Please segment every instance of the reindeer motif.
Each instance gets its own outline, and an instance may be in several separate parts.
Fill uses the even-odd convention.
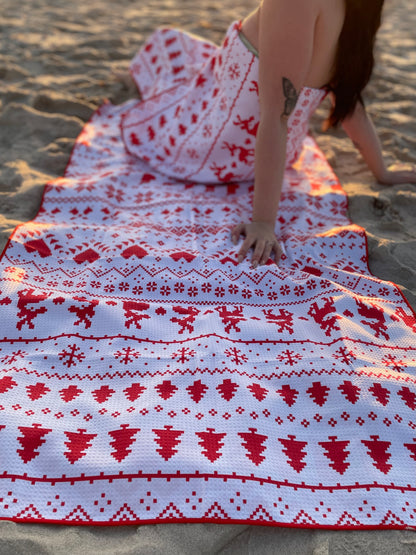
[[[308,313],[319,325],[325,332],[325,336],[331,336],[332,331],[341,329],[337,324],[336,326],[336,321],[342,317],[336,314],[330,317],[330,313],[336,313],[336,309],[334,305],[333,297],[327,297],[322,300],[326,303],[321,307],[318,306],[317,302],[314,302],[309,309]]]
[[[238,152],[238,157],[239,161],[247,165],[251,164],[250,158],[253,158],[254,154],[254,148],[248,149],[242,146],[238,146],[234,144],[230,145],[228,142],[224,142],[223,148],[227,148],[233,158],[236,151]]]
[[[71,305],[68,309],[68,311],[74,313],[78,318],[78,320],[74,322],[74,325],[78,325],[82,322],[87,330],[91,325],[91,321],[95,314],[95,308],[99,303],[99,301],[94,299],[89,301],[89,300],[83,297],[74,297],[74,300],[84,303],[86,303],[80,306],[75,305]]]
[[[24,324],[27,324],[30,329],[34,329],[33,320],[40,314],[47,312],[47,308],[44,306],[36,308],[30,308],[28,305],[45,301],[49,297],[49,293],[42,293],[38,295],[34,295],[34,289],[26,289],[18,292],[19,300],[17,304],[18,309],[20,309],[16,316],[20,319],[16,326],[18,330],[21,330]]]
[[[186,330],[190,332],[190,333],[194,331],[194,326],[192,325],[200,311],[193,307],[185,307],[177,306],[173,308],[174,312],[184,316],[183,318],[174,317],[169,320],[175,323],[178,323],[181,328],[178,333],[181,334]]]
[[[277,324],[278,328],[278,332],[280,333],[286,330],[291,334],[294,332],[293,327],[293,314],[281,308],[278,314],[274,314],[271,309],[267,310],[263,309],[263,314],[265,315],[267,323]]]
[[[371,303],[368,305],[356,298],[355,300],[358,308],[358,313],[368,320],[359,320],[364,324],[368,326],[375,331],[375,337],[379,338],[382,334],[387,341],[390,336],[386,333],[387,329],[387,325],[385,323],[385,319],[384,312],[382,308],[377,306],[375,303]]]
[[[251,117],[247,119],[242,119],[238,114],[237,116],[237,120],[232,123],[237,126],[242,130],[245,131],[250,135],[256,137],[259,124],[259,122],[255,120],[254,116],[251,116]]]
[[[216,308],[222,321],[225,326],[225,331],[229,334],[232,328],[239,333],[241,331],[237,324],[241,321],[246,321],[247,319],[243,315],[243,306],[235,307],[234,306],[234,310],[230,311],[226,306]]]
[[[210,169],[213,171],[217,178],[219,182],[227,183],[228,182],[237,180],[240,176],[229,171],[224,176],[223,173],[227,168],[228,167],[226,165],[222,166],[218,166],[215,163],[210,166]]]

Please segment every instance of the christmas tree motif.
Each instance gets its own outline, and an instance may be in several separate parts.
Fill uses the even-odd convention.
[[[265,399],[269,391],[258,383],[253,383],[255,384],[251,384],[247,387],[258,401],[261,402]]]
[[[172,384],[170,380],[165,380],[160,384],[156,385],[155,388],[158,393],[162,399],[166,400],[173,396],[178,389],[177,385]]]
[[[372,387],[369,388],[370,393],[384,406],[388,405],[390,395],[390,391],[382,386],[380,383],[373,383]]]
[[[33,385],[27,385],[26,388],[27,394],[30,400],[34,401],[37,400],[43,396],[47,393],[51,391],[44,383],[38,382],[37,384]]]
[[[407,443],[403,445],[409,450],[411,454],[410,455],[411,458],[416,461],[416,443]],[[416,442],[416,438],[413,438],[413,441]]]
[[[73,464],[80,459],[85,456],[86,452],[92,445],[92,441],[98,434],[87,434],[85,429],[78,429],[78,432],[72,432],[66,431],[64,432],[67,437],[69,441],[64,442],[68,449],[64,454],[70,463]]]
[[[303,460],[308,453],[302,449],[307,446],[307,442],[298,440],[296,440],[296,436],[292,435],[288,435],[288,438],[277,438],[282,444],[284,448],[283,451],[288,458],[288,462],[296,472],[300,473],[304,468],[306,464]]]
[[[147,388],[143,386],[139,383],[133,383],[127,388],[123,390],[123,392],[128,400],[132,402],[138,399],[146,389]]]
[[[265,451],[266,447],[263,443],[269,437],[257,433],[257,428],[249,428],[250,433],[246,432],[237,433],[244,440],[242,444],[247,450],[246,457],[248,458],[257,466],[265,460],[265,456],[262,455],[263,451]]]
[[[360,394],[361,389],[356,385],[354,385],[351,381],[347,380],[344,380],[344,382],[338,386],[338,390],[341,391],[341,392],[350,403],[354,404],[358,401]]]
[[[115,392],[115,390],[110,388],[108,385],[103,385],[98,389],[92,391],[92,394],[94,398],[97,402],[101,404],[107,401]]]
[[[239,387],[237,383],[231,381],[231,379],[224,379],[222,383],[217,386],[216,389],[224,400],[229,401],[234,397],[235,393]]]
[[[4,376],[4,377],[0,379],[0,394],[4,393],[18,385],[16,381],[10,376]]]
[[[226,435],[226,433],[216,433],[214,428],[207,428],[207,431],[195,432],[200,439],[198,443],[202,448],[202,454],[206,456],[212,463],[222,456],[220,450],[225,444],[221,441]]]
[[[299,394],[299,391],[295,389],[290,387],[290,385],[286,384],[285,383],[280,390],[277,390],[277,392],[283,399],[286,404],[290,407],[294,404],[295,404],[297,398]]]
[[[116,450],[110,453],[119,463],[127,457],[131,452],[129,448],[136,440],[135,435],[141,430],[138,428],[129,428],[129,424],[122,424],[118,430],[114,430],[107,433],[114,439],[109,444]]]
[[[350,442],[347,440],[338,440],[337,436],[330,436],[327,438],[331,441],[325,442],[317,442],[327,451],[323,454],[330,460],[329,466],[339,473],[343,475],[349,467],[351,463],[345,461],[350,453],[351,452],[346,450]]]
[[[412,410],[416,410],[416,393],[411,391],[408,386],[403,386],[397,393],[402,399],[403,401],[406,405],[408,407]]]
[[[17,452],[25,464],[27,463],[39,455],[39,451],[35,451],[45,442],[44,436],[51,432],[53,429],[42,428],[40,423],[34,423],[32,427],[20,427],[18,428],[23,435],[17,438],[23,449],[17,449]]]
[[[322,406],[326,403],[328,395],[330,389],[327,385],[323,385],[319,382],[313,382],[311,387],[306,391],[317,405]]]
[[[392,455],[386,451],[391,446],[391,442],[387,441],[381,441],[378,435],[370,436],[371,440],[360,440],[368,449],[367,454],[374,460],[373,465],[379,470],[385,474],[389,472],[393,465],[387,463],[391,456]]]
[[[167,461],[174,455],[179,451],[175,447],[182,441],[178,438],[185,432],[178,430],[173,430],[173,427],[170,425],[165,425],[163,429],[155,429],[151,430],[158,436],[153,440],[161,447],[155,450]]]
[[[208,389],[207,385],[202,383],[201,380],[196,380],[193,384],[187,387],[186,390],[189,394],[194,402],[199,403],[200,401],[203,397]]]
[[[69,402],[76,398],[78,396],[84,391],[77,387],[77,385],[71,385],[59,391],[61,399],[65,402]]]

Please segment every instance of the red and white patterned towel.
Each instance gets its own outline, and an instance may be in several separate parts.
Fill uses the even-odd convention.
[[[0,417],[0,519],[75,524],[126,524],[146,522],[212,522],[346,528],[385,527],[416,528],[416,318],[396,286],[373,277],[368,270],[365,233],[346,218],[346,196],[316,144],[308,137],[295,168],[287,169],[276,230],[286,253],[278,267],[272,263],[252,270],[248,259],[238,266],[229,230],[251,214],[252,183],[216,186],[174,181],[126,151],[120,135],[120,123],[137,106],[134,101],[122,106],[103,105],[84,129],[75,146],[65,176],[49,184],[37,219],[16,229],[1,259]]]

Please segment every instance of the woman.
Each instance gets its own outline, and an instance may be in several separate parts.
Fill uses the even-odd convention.
[[[370,78],[374,62],[373,51],[375,36],[380,24],[383,0],[263,0],[260,6],[238,26],[238,35],[254,56],[258,54],[258,62],[253,68],[257,80],[255,90],[259,113],[255,114],[248,92],[241,103],[241,90],[252,91],[253,73],[248,73],[231,95],[225,91],[225,103],[240,102],[237,115],[219,116],[222,109],[218,91],[233,85],[230,81],[224,86],[224,66],[228,67],[228,74],[232,76],[233,64],[241,71],[241,65],[234,61],[240,54],[242,46],[232,46],[235,36],[229,31],[220,51],[207,43],[197,46],[197,41],[184,33],[165,29],[157,31],[149,40],[132,63],[132,77],[140,87],[145,70],[155,84],[147,88],[145,99],[151,100],[150,108],[146,102],[135,108],[125,120],[123,129],[126,146],[130,151],[171,176],[181,177],[179,160],[184,161],[186,150],[180,135],[189,136],[199,145],[195,157],[205,150],[211,152],[210,164],[204,164],[218,177],[217,182],[248,179],[251,174],[238,171],[238,160],[228,168],[222,157],[239,152],[244,164],[252,166],[255,186],[251,221],[236,225],[230,234],[235,245],[242,234],[245,238],[238,254],[239,263],[253,247],[252,265],[265,264],[273,252],[276,263],[281,255],[281,249],[275,234],[275,226],[285,169],[288,163],[294,161],[299,153],[299,143],[292,160],[288,155],[288,146],[300,120],[306,120],[329,90],[334,105],[326,127],[341,123],[359,150],[378,181],[387,184],[416,182],[416,171],[391,171],[386,169],[377,135],[363,104],[361,93]],[[152,115],[152,104],[158,107],[157,114],[162,103],[168,104],[172,93],[183,100],[174,102],[175,110],[167,110],[165,120],[181,119],[176,136],[165,132],[157,148],[153,147],[155,128],[148,124],[149,118],[157,126],[157,120]],[[168,62],[178,73],[167,79],[170,69],[160,64],[155,71],[149,67],[178,37],[186,49],[198,51],[181,66]],[[185,110],[202,99],[199,111],[208,110],[210,120],[219,121],[214,139],[207,140],[193,128]],[[232,141],[237,125],[251,120],[256,148],[247,148]],[[188,178],[210,183],[215,178],[199,170],[188,173]],[[305,92],[317,98],[307,113],[301,113]],[[149,140],[144,144],[133,130],[147,131]],[[193,116],[200,130],[207,130],[211,124],[202,126],[200,113]],[[195,55],[199,58],[201,66],[193,72]],[[173,60],[178,51],[172,50],[167,57]],[[202,92],[206,83],[213,83],[212,88]],[[160,33],[165,33],[164,40],[158,40]],[[293,118],[295,110],[300,116]],[[247,57],[246,65],[252,64]]]

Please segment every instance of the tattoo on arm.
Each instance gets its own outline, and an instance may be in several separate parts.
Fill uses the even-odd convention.
[[[284,109],[282,115],[289,117],[296,105],[298,98],[298,94],[295,88],[290,80],[284,77],[283,76],[282,82],[285,99],[285,104]]]

